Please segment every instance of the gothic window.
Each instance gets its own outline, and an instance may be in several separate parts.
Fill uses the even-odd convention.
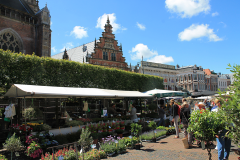
[[[116,54],[115,53],[111,53],[111,59],[112,61],[116,61]]]
[[[103,52],[103,58],[104,60],[108,60],[108,56],[107,52]]]
[[[22,44],[18,37],[9,29],[7,29],[0,32],[0,49],[7,50],[11,50],[13,52],[17,53],[21,52],[22,48]]]

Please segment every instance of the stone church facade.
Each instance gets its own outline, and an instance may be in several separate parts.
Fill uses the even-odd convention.
[[[97,41],[95,40],[94,52],[90,55],[92,56],[88,59],[89,64],[105,66],[113,68],[116,68],[124,70],[130,70],[127,68],[127,64],[125,61],[125,57],[123,57],[122,49],[122,45],[118,46],[118,43],[116,39],[115,41],[115,36],[112,32],[112,25],[110,24],[109,17],[105,26],[104,32],[102,32],[102,37],[100,37],[99,42],[95,42]]]
[[[0,49],[6,50],[10,50],[17,53],[21,52],[25,54],[30,54],[30,55],[34,53],[38,56],[43,57],[51,57],[51,40],[50,17],[51,19],[50,13],[46,5],[43,9],[39,10],[38,0],[0,0]]]

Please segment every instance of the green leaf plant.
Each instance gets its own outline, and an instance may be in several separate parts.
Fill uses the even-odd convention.
[[[197,139],[202,141],[203,142],[207,142],[207,147],[209,158],[210,160],[211,158],[211,152],[210,145],[210,141],[215,141],[219,131],[223,130],[226,124],[224,119],[222,117],[222,111],[220,110],[217,112],[212,112],[208,110],[197,110],[191,113],[190,124],[188,128],[188,132],[193,132],[193,133]]]
[[[229,68],[233,75],[234,80],[232,85],[228,87],[228,91],[219,92],[220,96],[222,100],[222,111],[223,109],[222,115],[224,119],[227,121],[226,130],[228,130],[228,134],[225,136],[229,137],[240,149],[240,65],[236,65],[232,66],[229,64]]]

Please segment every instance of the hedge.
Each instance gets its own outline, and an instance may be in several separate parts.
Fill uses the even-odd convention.
[[[4,94],[11,86],[11,84],[18,84],[39,85],[52,86],[71,87],[94,88],[99,88],[119,90],[145,91],[150,90],[155,88],[162,89],[163,87],[163,79],[160,77],[136,73],[110,68],[88,64],[84,64],[77,62],[65,60],[59,60],[53,59],[49,57],[39,57],[35,55],[26,55],[21,53],[17,54],[10,51],[4,51],[0,49],[0,94]]]

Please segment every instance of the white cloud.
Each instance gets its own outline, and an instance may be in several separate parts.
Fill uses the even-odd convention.
[[[224,25],[222,26],[225,28],[228,26],[223,22],[219,22]]]
[[[146,28],[144,25],[137,22],[137,25],[139,29],[143,30],[147,29]]]
[[[79,26],[75,26],[73,29],[73,31],[71,31],[70,35],[74,35],[76,37],[74,38],[81,39],[84,37],[88,37],[88,35],[86,29],[86,28]]]
[[[107,17],[109,17],[110,23],[111,24],[113,28],[113,32],[116,32],[118,30],[126,30],[128,29],[121,26],[121,25],[116,23],[115,20],[116,22],[116,18],[115,13],[111,13],[113,14],[104,14],[100,17],[98,18],[96,28],[100,28],[104,30],[104,27],[107,21]]]
[[[51,49],[53,53],[56,53],[57,51],[58,50],[54,47],[51,48]]]
[[[220,14],[218,12],[214,12],[213,14],[212,12],[212,17],[218,16]]]
[[[195,16],[202,12],[207,13],[210,11],[211,7],[209,3],[210,0],[166,0],[165,3],[166,4],[165,7],[171,12],[179,14],[182,18],[189,18],[193,16]]]
[[[50,25],[52,25],[53,24],[51,20]]]
[[[183,31],[178,34],[179,39],[182,41],[192,41],[190,40],[195,39],[203,37],[209,37],[207,38],[211,41],[222,41],[223,39],[218,37],[214,32],[213,29],[207,28],[210,26],[207,24],[203,24],[199,25],[195,24],[193,24],[188,28],[187,28]]]
[[[167,57],[164,55],[158,55],[154,57],[147,60],[147,61],[157,63],[167,63],[174,62],[174,59],[170,56],[171,57]]]
[[[167,57],[164,55],[158,55],[158,52],[153,50],[150,50],[147,45],[145,45],[141,43],[137,44],[134,48],[133,46],[132,51],[129,52],[132,53],[137,52],[133,55],[131,55],[131,59],[134,60],[141,60],[143,55],[143,57],[144,59],[149,58],[147,61],[158,63],[165,63],[174,62],[173,58],[171,57]]]
[[[62,49],[59,51],[62,52],[66,49],[65,48],[68,50],[72,48],[73,48],[73,46],[72,42],[67,42],[69,43],[66,43]]]
[[[150,58],[150,57],[158,55],[157,51],[153,51],[153,50],[151,51],[148,47],[148,46],[141,43],[138,44],[134,47],[133,47],[131,52],[133,53],[136,52],[136,54],[132,55],[131,54],[131,59],[134,60],[142,59],[142,55],[144,58]]]

